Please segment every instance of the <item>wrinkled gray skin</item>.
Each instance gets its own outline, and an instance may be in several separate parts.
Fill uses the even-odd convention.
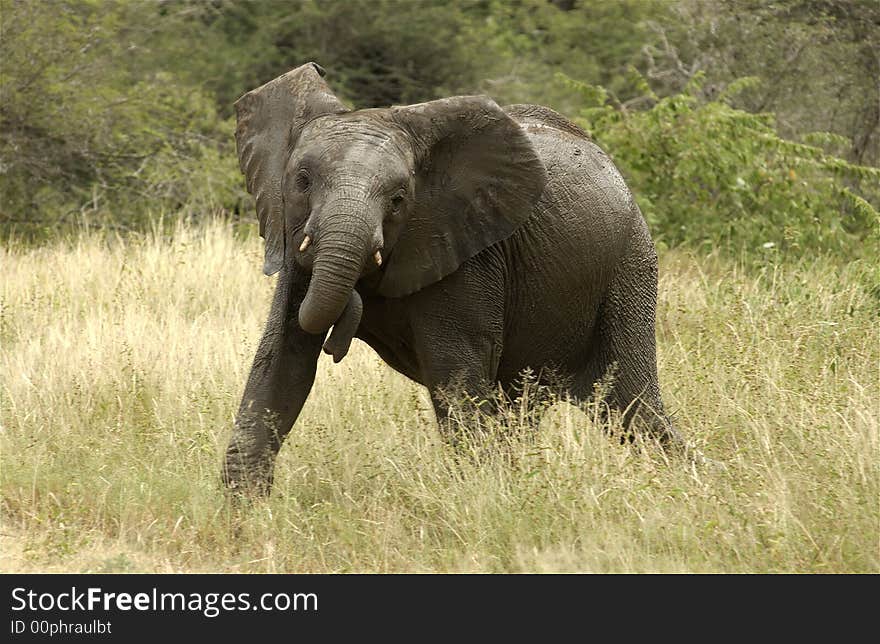
[[[249,376],[226,456],[223,479],[231,489],[265,492],[270,488],[275,457],[311,390],[322,345],[337,361],[343,358],[354,335],[367,343],[393,368],[429,389],[442,431],[448,432],[448,407],[437,391],[454,383],[475,399],[500,385],[509,391],[524,368],[564,376],[575,399],[589,399],[595,382],[612,369],[615,378],[606,399],[634,429],[650,431],[665,444],[682,444],[664,413],[657,381],[654,326],[657,277],[657,256],[644,220],[613,163],[581,130],[551,109],[521,104],[501,109],[488,97],[454,97],[411,106],[348,111],[330,91],[318,66],[310,62],[245,95],[237,102],[239,159],[257,208],[266,248],[265,273],[280,272],[270,315]],[[305,235],[311,242],[300,251]]]

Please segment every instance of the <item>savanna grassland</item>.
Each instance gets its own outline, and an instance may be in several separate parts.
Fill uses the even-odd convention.
[[[659,366],[664,397],[683,433],[719,467],[668,458],[652,446],[622,446],[599,427],[590,411],[558,402],[545,411],[537,434],[461,456],[439,440],[427,393],[384,365],[367,346],[358,343],[339,366],[322,355],[315,387],[279,458],[273,496],[246,506],[232,506],[218,484],[221,457],[269,303],[274,280],[260,275],[260,239],[238,239],[226,223],[178,228],[175,233],[111,238],[95,232],[37,247],[8,243],[0,251],[2,312],[0,338],[0,490],[2,494],[2,571],[128,571],[369,572],[437,571],[750,572],[879,572],[880,538],[878,275],[874,262],[809,259],[777,265],[770,250],[763,267],[677,250],[662,253],[658,316]],[[530,412],[529,397],[512,405],[508,420],[511,431]],[[547,404],[534,394],[531,406]]]

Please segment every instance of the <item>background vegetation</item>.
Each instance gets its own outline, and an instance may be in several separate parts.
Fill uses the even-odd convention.
[[[880,530],[880,370],[880,6],[873,0],[304,0],[248,2],[241,0],[0,0],[0,521],[0,570],[495,571],[879,571]],[[580,123],[616,161],[640,203],[661,253],[658,334],[661,386],[684,434],[726,470],[695,469],[665,462],[658,451],[620,447],[602,432],[590,410],[558,404],[544,392],[527,390],[505,421],[515,438],[523,414],[545,411],[539,434],[458,460],[440,443],[425,392],[388,369],[362,344],[338,367],[321,360],[315,389],[279,459],[275,494],[247,509],[228,506],[218,486],[219,463],[274,284],[261,276],[253,206],[236,165],[232,104],[241,94],[310,59],[323,64],[332,87],[355,108],[414,102],[460,93],[488,93],[500,103],[531,102],[550,105]]]
[[[243,0],[52,0],[3,0],[0,68],[0,230],[33,236],[72,222],[143,230],[160,215],[200,220],[218,214],[250,220],[253,213],[236,166],[231,104],[243,93],[305,61],[317,60],[328,70],[331,86],[355,108],[416,102],[456,93],[488,92],[501,103],[544,103],[580,120],[620,164],[656,234],[665,243],[722,244],[760,253],[766,243],[777,252],[831,251],[845,258],[862,257],[866,241],[875,244],[880,196],[880,8],[874,0],[680,0],[412,0],[302,0],[251,2]]]
[[[3,509],[0,570],[344,572],[348,571],[560,571],[875,572],[880,571],[877,378],[876,296],[871,291],[873,266],[858,260],[843,268],[823,258],[745,272],[736,263],[677,250],[664,253],[659,292],[659,367],[664,397],[687,438],[727,469],[691,468],[679,461],[666,462],[661,450],[626,448],[606,435],[590,406],[583,411],[530,389],[513,405],[502,429],[510,440],[463,459],[440,441],[427,392],[388,368],[362,343],[339,366],[323,355],[314,389],[278,460],[273,496],[241,510],[228,505],[219,485],[219,467],[235,411],[271,297],[272,284],[259,273],[260,239],[235,241],[228,224],[219,223],[107,245],[97,234],[37,249],[17,246],[0,251],[4,274],[0,295],[4,303],[0,371],[3,375],[3,430],[0,457]],[[539,431],[530,440],[520,419],[544,411]]]

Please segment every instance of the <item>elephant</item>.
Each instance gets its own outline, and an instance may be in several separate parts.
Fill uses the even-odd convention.
[[[267,493],[271,489],[275,457],[311,391],[321,348],[339,362],[355,336],[371,347],[390,367],[428,388],[442,434],[451,437],[450,403],[440,392],[453,382],[474,401],[499,388],[508,392],[524,369],[563,375],[572,400],[589,400],[595,384],[613,370],[613,379],[604,398],[609,409],[618,409],[626,426],[654,437],[665,447],[683,443],[663,409],[657,377],[655,325],[658,268],[656,251],[643,216],[615,165],[581,128],[548,107],[520,104],[502,108],[488,96],[455,96],[412,105],[350,110],[334,95],[319,64],[306,63],[243,95],[235,104],[237,152],[248,190],[255,198],[261,236],[265,239],[264,273],[279,273],[269,316],[248,377],[222,468],[227,488]]]

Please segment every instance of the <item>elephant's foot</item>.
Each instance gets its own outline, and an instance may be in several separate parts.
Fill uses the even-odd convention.
[[[273,482],[273,474],[270,467],[260,468],[245,468],[239,467],[227,459],[222,472],[222,481],[228,493],[235,497],[269,497]]]
[[[268,447],[261,449],[247,449],[246,441],[234,437],[228,446],[221,474],[223,483],[228,492],[237,497],[245,497],[268,496],[272,488],[274,468],[274,455]]]

